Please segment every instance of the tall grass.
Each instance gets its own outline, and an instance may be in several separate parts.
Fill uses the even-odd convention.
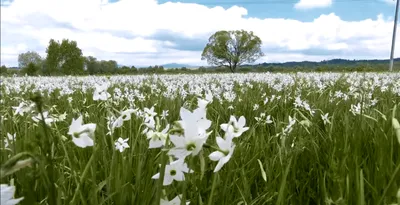
[[[67,77],[62,80],[67,84],[53,87],[51,92],[40,87],[51,87],[47,78],[6,78],[2,84],[1,125],[1,138],[6,141],[7,133],[16,134],[16,140],[9,142],[8,149],[1,142],[1,155],[2,173],[15,172],[1,178],[2,185],[13,180],[17,190],[16,196],[25,198],[20,204],[158,204],[157,196],[166,194],[170,200],[181,193],[192,204],[245,204],[249,205],[264,204],[387,204],[399,202],[396,195],[400,187],[400,145],[392,125],[392,118],[400,119],[400,111],[392,108],[400,106],[400,95],[394,91],[399,84],[399,74],[370,74],[366,76],[359,74],[352,74],[328,76],[312,74],[265,75],[266,80],[250,75],[233,75],[149,76],[141,76],[122,78],[82,78]],[[179,108],[195,104],[194,84],[205,90],[213,86],[230,91],[229,84],[236,97],[233,102],[215,99],[207,108],[207,118],[212,121],[212,133],[207,143],[214,144],[217,133],[223,134],[219,125],[228,122],[231,115],[245,117],[248,130],[239,137],[232,159],[217,173],[213,172],[217,162],[209,161],[208,156],[213,150],[205,147],[200,154],[187,162],[194,173],[185,175],[185,181],[162,187],[152,176],[160,171],[160,165],[166,155],[158,149],[149,149],[148,141],[143,133],[143,119],[133,114],[131,120],[125,121],[122,127],[116,129],[112,136],[107,135],[107,117],[109,113],[124,110],[132,105],[132,100],[125,97],[116,105],[93,100],[93,89],[84,88],[96,85],[84,82],[98,83],[106,80],[114,82],[108,90],[113,96],[115,88],[137,90],[144,95],[143,101],[136,95],[133,108],[155,107],[155,111],[159,114],[164,110],[169,110],[168,123],[179,120]],[[67,133],[72,120],[82,114],[85,123],[97,124],[93,147],[81,148],[75,145]],[[36,123],[30,118],[44,110],[55,116],[66,113],[66,119],[48,126],[44,123]],[[35,103],[35,114],[15,115],[12,106],[18,106],[23,100]],[[371,99],[378,99],[377,104],[363,109],[359,115],[350,112],[351,106],[364,101],[369,103]],[[129,148],[122,153],[115,149],[114,143],[119,137],[128,138]],[[297,96],[309,103],[314,114],[293,104]],[[286,135],[279,134],[287,126],[289,115],[297,120],[290,133]],[[265,125],[254,118],[265,112],[274,122]],[[26,167],[15,171],[20,160],[31,159]],[[372,86],[375,77],[378,82],[387,82],[388,91],[381,91],[382,83]],[[332,95],[339,90],[350,96],[348,100]],[[162,94],[175,87],[178,94],[167,97]],[[325,123],[320,116],[328,112],[330,123]],[[64,94],[66,85],[76,92]],[[277,100],[271,100],[271,95],[282,96]],[[181,93],[180,88],[188,91],[187,97]],[[351,91],[349,87],[357,87],[356,92]],[[270,100],[264,105],[265,96]],[[254,111],[254,104],[260,107]],[[221,94],[215,91],[214,97]],[[70,96],[73,102],[67,101]],[[277,89],[275,85],[283,85]],[[112,97],[110,101],[117,101]]]

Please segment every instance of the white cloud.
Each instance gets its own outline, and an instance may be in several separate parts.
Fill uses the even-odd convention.
[[[334,0],[301,0],[293,6],[297,9],[306,9],[321,8],[328,7],[332,5],[332,1]]]
[[[389,4],[395,5],[397,0],[380,0],[383,1]]]
[[[176,3],[169,3],[160,4],[153,0],[121,0],[115,3],[109,3],[103,0],[15,0],[7,6],[2,6],[1,31],[1,63],[8,65],[17,65],[17,54],[26,50],[37,50],[41,55],[45,55],[45,49],[51,38],[58,40],[65,38],[76,40],[85,55],[92,55],[100,59],[116,59],[120,64],[135,65],[151,65],[175,62],[205,65],[200,56],[203,45],[197,45],[198,51],[183,50],[192,42],[206,42],[210,35],[218,30],[227,29],[240,29],[251,30],[263,40],[263,50],[268,56],[259,60],[278,61],[307,60],[319,60],[333,58],[385,58],[389,57],[393,22],[380,15],[373,19],[367,19],[360,21],[345,21],[333,13],[322,15],[309,22],[304,22],[293,19],[269,18],[263,19],[246,17],[248,13],[245,8],[236,6],[226,9],[219,7],[210,8],[198,4]],[[159,37],[162,31],[171,32],[172,36]],[[311,5],[310,1],[301,0],[302,5]],[[326,4],[330,3],[325,0],[318,0]],[[396,57],[400,53],[397,48]]]

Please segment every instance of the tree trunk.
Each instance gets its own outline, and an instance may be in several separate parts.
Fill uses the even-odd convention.
[[[230,64],[229,68],[233,74],[234,72],[235,74],[235,68],[231,65]]]
[[[235,73],[236,72],[236,68],[237,66],[238,65],[234,64],[230,66],[230,69],[232,73]]]

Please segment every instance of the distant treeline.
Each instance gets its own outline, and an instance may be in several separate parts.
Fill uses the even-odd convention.
[[[319,62],[312,62],[308,61],[298,62],[272,63],[263,63],[255,65],[243,65],[242,63],[246,62],[250,63],[264,55],[260,50],[261,40],[252,33],[243,30],[239,31],[222,31],[218,32],[213,35],[215,41],[230,38],[235,35],[244,41],[255,41],[253,48],[242,48],[249,49],[254,56],[247,56],[245,61],[240,57],[238,53],[227,53],[226,49],[218,47],[224,46],[227,42],[220,42],[216,44],[213,40],[206,46],[201,59],[207,59],[209,65],[217,65],[220,67],[210,67],[188,68],[184,67],[174,68],[165,68],[159,65],[151,66],[144,68],[137,68],[134,66],[120,66],[116,60],[99,60],[92,56],[84,56],[76,41],[65,39],[58,41],[50,39],[46,52],[46,57],[43,57],[35,51],[29,51],[18,54],[18,67],[8,68],[3,65],[0,69],[0,74],[10,76],[14,75],[45,76],[78,75],[104,75],[127,74],[182,73],[215,73],[238,72],[305,72],[309,71],[318,72],[332,71],[336,72],[373,71],[389,71],[389,60],[354,60],[336,59]],[[400,58],[396,58],[393,70],[400,71]],[[213,53],[218,51],[222,51],[219,53]]]
[[[144,68],[137,68],[134,66],[119,66],[117,62],[113,60],[98,60],[94,57],[90,56],[87,57],[81,56],[66,58],[65,62],[69,62],[60,65],[59,60],[54,62],[54,66],[49,66],[50,59],[44,60],[35,52],[28,52],[19,55],[19,67],[12,67],[8,68],[3,65],[0,69],[0,74],[4,76],[21,75],[31,75],[29,76],[46,75],[58,76],[65,75],[104,75],[127,74],[160,74],[164,73],[168,74],[177,73],[227,73],[232,72],[226,67],[210,67],[188,68],[184,67],[176,68],[166,68],[157,65]],[[365,72],[371,72],[388,71],[389,67],[389,60],[356,60],[334,59],[325,61],[317,62],[306,61],[300,62],[270,63],[264,63],[253,65],[243,65],[237,68],[236,72],[244,73],[249,72],[323,72],[329,71],[336,72],[352,72],[356,71]],[[394,60],[394,66],[393,70],[400,71],[400,57]],[[60,67],[56,69],[47,69],[50,67],[55,68]],[[63,41],[66,44],[70,43]],[[82,59],[77,61],[76,59]],[[75,68],[83,67],[79,69]]]
[[[382,60],[376,60],[378,59],[370,60],[355,60],[337,59],[333,59],[331,60],[326,60],[319,62],[308,61],[296,62],[275,63],[264,63],[256,65],[265,67],[270,66],[293,67],[297,66],[304,67],[316,67],[326,65],[333,66],[337,65],[338,66],[351,66],[364,65],[368,64],[371,65],[388,64],[389,60],[388,59]],[[400,58],[395,58],[394,61],[396,62],[400,62]]]
[[[256,65],[248,65],[240,66],[236,71],[240,73],[253,72],[330,72],[381,72],[388,71],[389,65],[389,60],[370,60],[372,61],[364,60],[356,61],[337,59],[336,60],[317,62],[298,62],[276,63],[264,63]],[[192,73],[230,73],[229,68],[217,67],[200,67],[196,69],[183,67],[179,68],[165,68],[162,66],[151,66],[143,68],[137,68],[134,66],[118,66],[116,61],[98,61],[92,58],[91,61],[85,61],[85,70],[72,75],[99,75],[132,74],[155,74]],[[9,68],[2,65],[0,71],[3,76],[6,75],[10,76],[15,75],[25,75],[26,71],[15,67]],[[393,71],[400,71],[400,58],[397,58],[394,63]],[[56,76],[65,75],[64,73],[59,72],[51,74]],[[44,75],[38,69],[34,75]]]

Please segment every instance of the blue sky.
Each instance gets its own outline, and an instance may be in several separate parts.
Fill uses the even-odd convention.
[[[77,41],[85,56],[90,55],[102,60],[113,59],[124,65],[144,66],[177,63],[193,65],[207,65],[200,56],[209,36],[219,30],[232,30],[243,29],[252,31],[263,40],[262,50],[267,55],[256,62],[277,62],[310,60],[317,61],[335,58],[360,59],[389,58],[395,3],[391,0],[217,0],[183,0],[179,1],[153,0],[15,0],[1,0],[1,65],[16,66],[19,53],[34,50],[40,53],[45,58],[45,50],[50,39],[60,40],[64,38]],[[395,53],[396,58],[400,55],[398,48]]]
[[[388,3],[383,0],[341,0],[333,1],[332,6],[317,9],[297,10],[292,6],[299,1],[292,0],[220,0],[216,1],[210,0],[181,0],[179,1],[171,1],[174,2],[197,3],[211,7],[216,6],[221,6],[227,9],[228,8],[235,5],[242,6],[248,10],[248,17],[263,18],[288,18],[303,21],[311,21],[320,15],[333,12],[344,20],[349,21],[357,21],[369,18],[375,18],[378,13],[382,13],[386,16],[392,16],[395,11],[395,5]],[[169,1],[163,0],[159,3],[164,3]]]

